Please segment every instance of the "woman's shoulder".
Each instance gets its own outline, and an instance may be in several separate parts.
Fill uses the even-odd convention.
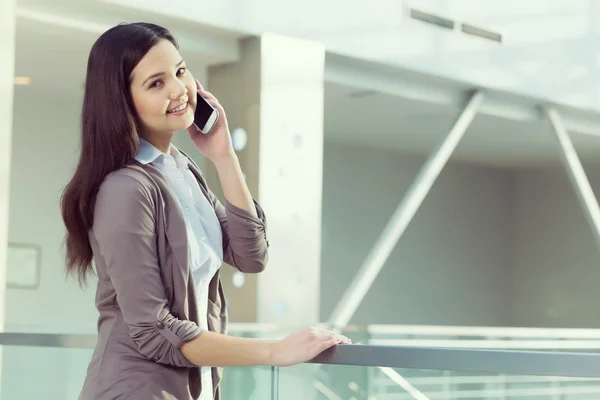
[[[103,181],[99,189],[99,193],[113,198],[127,196],[132,196],[136,197],[140,195],[152,195],[155,191],[155,186],[150,176],[140,167],[136,165],[128,165],[109,174]]]
[[[113,172],[106,176],[100,186],[95,200],[92,232],[96,237],[110,235],[114,230],[116,226],[128,226],[139,223],[146,217],[151,217],[160,201],[150,179],[141,168],[132,168],[128,166]]]

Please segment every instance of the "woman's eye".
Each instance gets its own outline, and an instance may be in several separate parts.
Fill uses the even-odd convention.
[[[186,68],[184,67],[180,68],[178,71],[178,75],[181,75],[185,73],[186,72]]]
[[[163,82],[159,80],[154,82],[150,85],[150,88],[155,88],[159,87],[162,83]]]

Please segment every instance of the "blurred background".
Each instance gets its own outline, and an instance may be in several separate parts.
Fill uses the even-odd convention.
[[[595,194],[600,186],[600,3],[596,0],[340,0],[292,2],[271,0],[168,1],[164,0],[0,0],[0,167],[1,319],[6,333],[95,335],[98,315],[94,306],[95,280],[86,289],[65,278],[59,198],[78,160],[80,115],[87,59],[92,44],[105,30],[121,22],[149,21],[167,27],[177,38],[190,71],[219,99],[227,111],[234,144],[251,190],[266,211],[271,252],[268,268],[262,275],[245,276],[226,265],[222,270],[233,336],[274,338],[313,323],[338,328],[361,344],[377,346],[595,353],[600,349],[600,210]],[[524,375],[395,368],[305,365],[279,371],[268,368],[225,369],[224,399],[273,399],[276,380],[281,399],[600,399],[600,381],[592,378]],[[3,346],[0,399],[77,399],[92,349],[28,345]],[[174,141],[199,162],[217,196],[221,196],[216,173],[194,148],[184,131]]]

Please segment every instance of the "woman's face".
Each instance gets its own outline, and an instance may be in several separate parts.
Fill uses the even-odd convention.
[[[130,88],[133,102],[141,123],[141,136],[171,134],[177,130],[187,129],[193,122],[196,105],[196,83],[191,73],[187,70],[186,65],[175,46],[169,40],[162,40],[148,51],[132,72]]]

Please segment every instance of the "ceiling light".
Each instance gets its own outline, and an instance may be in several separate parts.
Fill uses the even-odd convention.
[[[17,76],[13,78],[13,83],[16,85],[28,85],[31,83],[31,79],[28,77],[21,77]]]

